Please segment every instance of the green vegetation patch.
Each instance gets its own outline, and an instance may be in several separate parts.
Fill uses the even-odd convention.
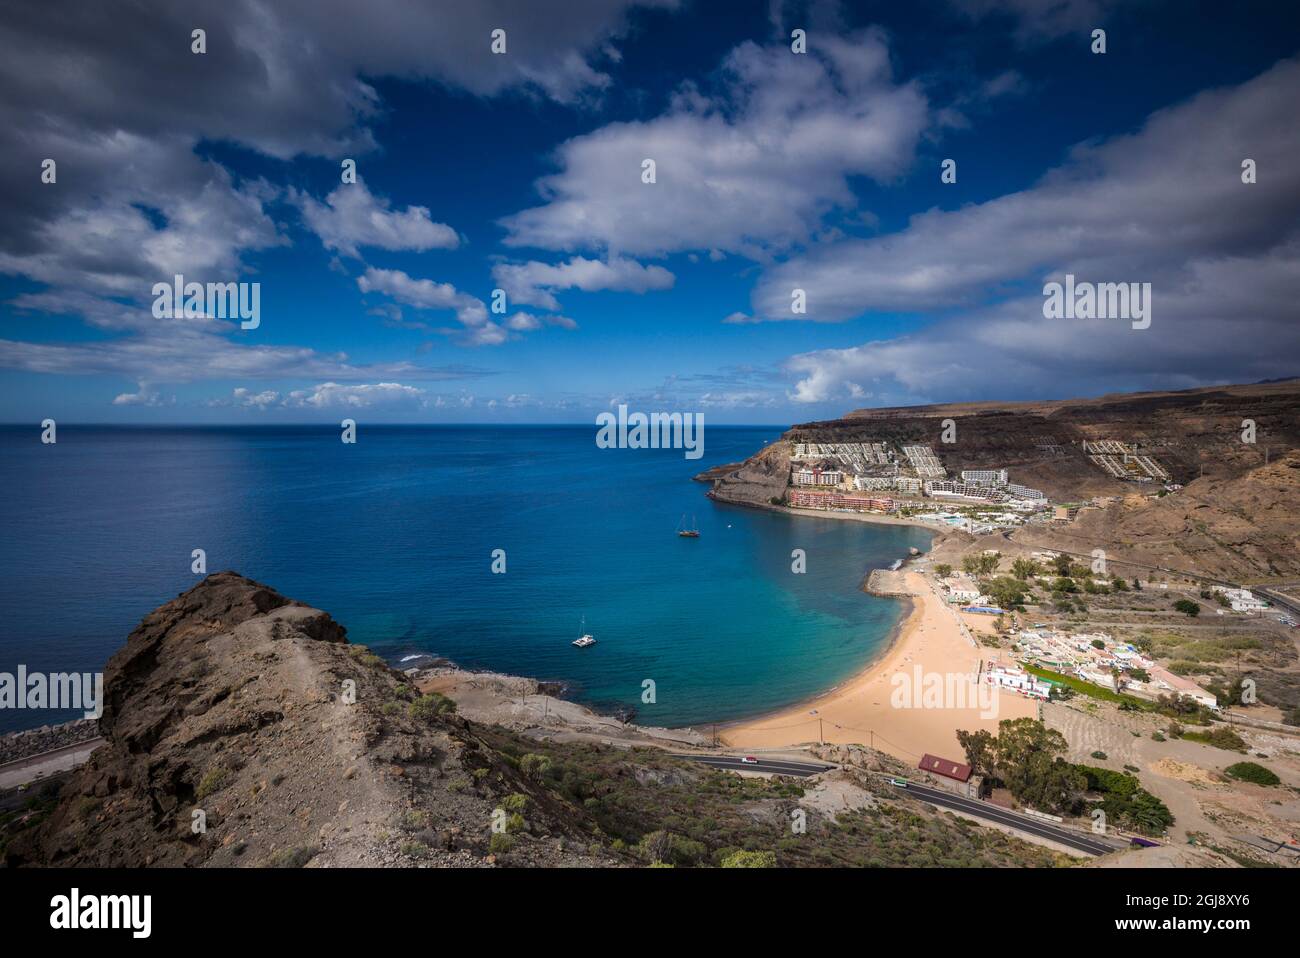
[[[1181,738],[1226,750],[1245,752],[1246,744],[1237,733],[1227,726],[1219,726],[1207,731],[1184,732]]]
[[[1147,711],[1154,710],[1153,704],[1129,695],[1118,693],[1077,677],[1063,674],[1029,664],[1023,664],[1023,668],[1029,673],[1054,683],[1064,686],[1087,696],[1115,704],[1127,704],[1132,707]]]
[[[1275,786],[1280,784],[1280,778],[1269,769],[1254,762],[1239,762],[1224,769],[1225,774],[1236,779],[1264,786]]]

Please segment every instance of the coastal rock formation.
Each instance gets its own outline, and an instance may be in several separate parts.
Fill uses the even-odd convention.
[[[747,505],[770,505],[774,499],[778,501],[784,497],[790,474],[790,442],[779,441],[769,445],[742,463],[720,470],[714,470],[696,477],[704,481],[712,480],[714,484],[710,494],[718,500]]]
[[[39,825],[15,836],[5,850],[8,865],[108,866],[481,864],[489,857],[492,817],[505,795],[520,794],[529,802],[528,838],[515,849],[520,864],[607,864],[613,860],[563,850],[588,836],[569,807],[521,775],[438,696],[422,697],[408,678],[346,639],[345,629],[329,616],[230,571],[214,575],[147,616],[107,666],[101,733],[106,741],[64,787],[54,811]]]

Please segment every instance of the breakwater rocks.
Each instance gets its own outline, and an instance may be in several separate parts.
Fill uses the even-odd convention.
[[[893,597],[906,597],[915,596],[916,592],[908,586],[906,576],[902,569],[894,570],[875,569],[870,572],[863,585],[863,591],[876,596]]]
[[[64,747],[96,739],[99,735],[97,719],[80,719],[71,722],[45,726],[0,737],[0,765]]]

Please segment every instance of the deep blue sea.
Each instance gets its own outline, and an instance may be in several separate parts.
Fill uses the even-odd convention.
[[[0,427],[0,671],[99,671],[143,615],[199,581],[190,570],[192,549],[205,549],[209,572],[232,569],[333,614],[350,636],[393,662],[421,651],[446,656],[460,665],[565,681],[573,699],[601,708],[634,707],[638,722],[676,726],[739,718],[780,707],[832,686],[860,668],[881,647],[902,611],[900,603],[860,592],[862,575],[930,542],[924,529],[786,516],[712,503],[691,476],[710,465],[742,459],[779,435],[780,427],[706,427],[704,458],[687,461],[680,450],[599,449],[593,427],[368,427],[362,423],[356,445],[342,444],[337,427],[127,428],[60,425],[57,445],[41,445],[38,427]],[[67,712],[0,710],[0,732],[77,717]],[[698,519],[699,539],[674,534],[683,516]],[[791,551],[806,550],[807,574],[791,573]],[[598,645],[574,649],[582,618]],[[494,549],[506,550],[506,574],[490,571]],[[644,679],[656,681],[656,704],[641,703]]]

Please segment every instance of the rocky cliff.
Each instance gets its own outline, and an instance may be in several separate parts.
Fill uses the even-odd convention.
[[[107,666],[101,732],[106,742],[63,788],[56,808],[39,826],[16,835],[5,851],[9,865],[288,865],[479,864],[488,858],[492,816],[506,795],[523,795],[529,806],[529,842],[516,846],[521,864],[599,864],[612,860],[565,850],[587,844],[573,809],[522,776],[440,697],[421,697],[408,678],[346,640],[345,629],[327,615],[234,573],[215,574],[146,617]]]

